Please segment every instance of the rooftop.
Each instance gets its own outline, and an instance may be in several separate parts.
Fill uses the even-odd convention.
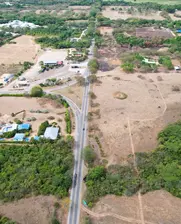
[[[45,138],[53,140],[57,139],[59,130],[59,128],[55,127],[47,127],[45,131],[44,136]]]

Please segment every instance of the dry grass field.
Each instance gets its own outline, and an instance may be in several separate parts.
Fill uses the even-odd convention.
[[[161,16],[159,11],[155,12],[156,11],[144,12],[141,13],[137,11],[136,10],[130,14],[127,10],[130,8],[127,6],[121,6],[122,10],[119,10],[120,7],[112,6],[107,6],[103,8],[102,12],[103,16],[107,17],[114,20],[121,19],[135,18],[146,19],[152,19],[154,18],[156,20],[163,20],[165,19]],[[114,8],[114,10],[111,9]]]
[[[25,123],[27,118],[35,117],[38,120],[30,122],[27,122],[32,124],[33,135],[36,135],[39,127],[41,123],[47,120],[50,116],[54,117],[54,119],[48,121],[51,123],[55,121],[56,122],[60,125],[61,129],[61,132],[64,136],[65,132],[65,125],[64,116],[65,108],[58,105],[53,101],[48,99],[25,98],[21,97],[0,97],[0,104],[4,106],[0,108],[0,123],[5,122],[13,121],[15,118],[22,119],[23,115],[23,113],[20,114],[15,117],[12,117],[11,114],[14,113],[18,112],[22,110],[26,110]],[[46,114],[40,113],[32,113],[29,111],[33,109],[34,110],[45,110],[45,109],[49,111],[50,112]]]
[[[54,203],[58,201],[57,200],[54,196],[39,196],[35,197],[32,197],[19,200],[11,203],[7,203],[0,205],[0,214],[1,214],[21,224],[47,224],[51,223],[51,219],[53,215],[54,209]],[[62,211],[59,208],[58,213],[58,217],[63,217]],[[67,222],[63,222],[64,224]]]
[[[35,62],[37,58],[38,50],[40,49],[39,45],[35,44],[33,37],[24,35],[14,39],[13,41],[17,43],[15,44],[6,44],[1,47],[0,48],[0,60],[1,64],[17,64],[21,62],[22,63],[25,61]]]
[[[162,190],[150,192],[142,196],[142,210],[140,214],[139,203],[137,195],[130,197],[120,197],[108,195],[108,196],[102,198],[96,205],[93,209],[94,212],[100,216],[100,217],[89,216],[93,219],[93,224],[110,224],[108,223],[115,224],[149,224],[181,224],[181,212],[180,214],[181,206],[181,200],[173,196],[169,193]],[[141,213],[143,216],[143,221],[141,221]],[[110,214],[110,216],[107,215]]]
[[[174,72],[170,73],[159,73],[141,74],[137,73],[133,74],[126,74],[121,71],[119,67],[109,72],[98,72],[99,79],[102,83],[98,85],[94,85],[92,90],[97,97],[93,102],[98,104],[98,106],[90,108],[90,110],[93,114],[90,124],[90,136],[98,136],[105,154],[104,156],[109,162],[109,164],[116,163],[124,163],[128,155],[132,153],[130,143],[130,139],[128,125],[128,120],[129,120],[135,151],[148,151],[153,149],[157,144],[156,140],[158,132],[162,130],[167,124],[180,119],[180,112],[181,106],[180,104],[181,92],[172,90],[173,86],[180,86],[181,78],[180,74]],[[119,92],[127,94],[127,98],[123,100],[115,98],[115,93]],[[98,149],[98,146],[92,137],[90,139],[90,144],[95,146],[93,147]]]

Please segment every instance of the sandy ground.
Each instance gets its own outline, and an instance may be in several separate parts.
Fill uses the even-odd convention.
[[[42,122],[46,121],[48,117],[52,116],[56,119],[48,121],[51,123],[55,121],[60,125],[61,129],[61,132],[64,136],[65,132],[65,125],[64,116],[65,108],[61,107],[63,108],[57,107],[57,106],[53,101],[46,99],[27,98],[19,97],[0,97],[0,105],[3,105],[0,110],[1,115],[0,118],[0,122],[7,122],[12,121],[16,118],[22,119],[23,115],[23,113],[20,114],[15,117],[11,117],[11,114],[14,113],[18,112],[22,110],[26,110],[25,123],[27,118],[35,117],[37,119],[36,121],[28,122],[32,124],[32,131],[33,129],[32,135],[36,135],[39,127]],[[40,113],[31,113],[30,111],[31,109],[36,110],[44,110],[46,109],[50,112],[46,114]],[[58,120],[61,119],[62,121]]]
[[[35,44],[34,40],[33,42],[33,37],[24,35],[24,36],[19,37],[14,39],[13,41],[17,43],[15,44],[6,44],[1,47],[0,48],[0,62],[6,64],[18,64],[19,62],[23,62],[26,61],[35,62],[36,60],[37,54],[39,49],[40,49],[39,45]]]
[[[38,197],[33,197],[19,200],[15,202],[9,203],[7,203],[0,205],[0,214],[5,216],[20,224],[47,224],[51,223],[51,219],[54,211],[54,203],[58,201],[57,200],[54,196],[36,196]],[[59,208],[58,213],[58,217],[59,217],[63,216]]]
[[[83,91],[83,87],[80,86],[76,84],[75,85],[59,90],[55,91],[55,93],[58,93],[63,95],[73,100],[73,102],[77,104],[77,106],[81,107],[82,101]]]
[[[180,102],[181,96],[181,92],[172,92],[172,86],[179,85],[181,81],[181,75],[178,73],[161,73],[141,74],[141,79],[138,73],[132,74],[126,74],[121,71],[119,67],[115,69],[109,72],[99,72],[97,76],[103,76],[99,78],[102,84],[94,85],[92,90],[97,97],[93,102],[101,104],[98,107],[89,109],[93,112],[98,109],[100,109],[100,116],[93,116],[93,120],[90,122],[90,126],[95,125],[94,129],[90,134],[94,136],[98,136],[105,154],[105,158],[108,159],[109,163],[119,163],[124,162],[127,157],[131,152],[130,140],[128,128],[128,117],[130,121],[132,135],[135,148],[135,151],[148,151],[153,149],[157,144],[156,138],[159,131],[160,131],[169,123],[171,123],[180,119],[180,111],[181,107]],[[121,100],[114,97],[114,93],[118,91],[125,93],[128,95],[127,99]],[[90,144],[96,146],[95,141],[90,137]],[[161,76],[163,81],[157,81],[157,76]],[[115,77],[119,77],[121,80],[114,80]]]
[[[181,200],[173,196],[169,193],[163,190],[156,191],[150,192],[142,196],[144,223],[149,222],[153,224],[181,224]],[[92,210],[98,214],[106,214],[110,213],[119,215],[120,219],[109,216],[106,216],[102,218],[93,218],[93,224],[107,224],[111,223],[120,224],[126,224],[130,223],[134,224],[138,223],[137,220],[141,223],[140,213],[139,208],[138,198],[136,195],[131,197],[120,197],[108,195],[108,196],[102,198],[96,205]],[[130,218],[129,222],[123,220],[120,218]]]
[[[113,6],[106,6],[102,11],[103,16],[107,17],[111,19],[117,20],[118,19],[124,19],[133,18],[148,19],[163,20],[165,19],[161,16],[159,11],[157,12],[151,12],[147,13],[143,12],[144,13],[135,12],[131,14],[127,13],[126,9],[129,7],[125,7],[121,6],[122,10],[123,9],[122,11],[118,10],[120,7],[115,7],[114,6],[115,10],[112,10]]]
[[[100,31],[101,35],[112,35],[113,29],[114,28],[110,27],[102,26],[103,27],[99,27],[98,30]]]

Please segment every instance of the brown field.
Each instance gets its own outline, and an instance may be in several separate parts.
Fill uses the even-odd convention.
[[[139,201],[137,195],[130,197],[121,197],[113,196],[109,195],[101,199],[92,210],[94,213],[90,215],[94,224],[131,224],[162,224],[181,224],[181,200],[173,196],[169,193],[163,190],[156,191],[150,192],[141,197],[142,205],[142,210],[140,210]],[[143,216],[143,220],[141,223],[141,214]]]
[[[57,200],[54,196],[39,196],[35,197],[32,197],[19,200],[15,202],[7,203],[0,205],[0,214],[5,216],[20,224],[47,224],[51,223],[51,219],[53,215],[54,209],[54,203],[58,201]],[[59,220],[64,219],[64,215],[60,209],[56,212],[58,212],[58,216]],[[66,224],[65,220],[61,223]]]
[[[113,29],[114,28],[110,27],[102,26],[104,27],[99,27],[98,30],[100,31],[101,35],[112,35]]]
[[[101,105],[90,109],[94,114],[90,126],[94,126],[90,133],[93,137],[90,137],[90,143],[98,152],[99,148],[95,141],[93,136],[98,136],[105,154],[103,157],[107,159],[111,163],[120,163],[126,161],[127,156],[132,153],[130,142],[130,135],[128,125],[128,121],[130,124],[130,131],[132,135],[135,151],[148,151],[153,149],[157,144],[156,138],[159,131],[160,131],[169,123],[176,121],[180,118],[180,111],[181,107],[180,102],[181,92],[176,92],[172,91],[172,87],[177,85],[181,82],[181,78],[180,74],[174,72],[170,73],[157,73],[145,74],[145,75],[137,73],[133,74],[125,74],[118,68],[105,73],[103,72],[98,72],[99,79],[102,83],[98,85],[94,85],[92,90],[97,97],[93,102]],[[119,91],[128,95],[127,99],[121,100],[114,97],[115,92]],[[162,77],[162,81],[158,81],[158,76]],[[100,109],[100,115],[97,110]],[[118,78],[121,80],[114,80]]]
[[[81,107],[83,92],[83,87],[79,86],[77,84],[66,88],[55,91],[55,93],[58,93],[63,95],[73,100],[73,102],[74,102],[80,107]]]
[[[127,11],[127,9],[130,7],[125,6],[121,6],[122,10],[121,12],[119,9],[121,7],[110,6],[106,6],[102,11],[103,16],[107,17],[111,19],[117,20],[118,19],[138,18],[143,19],[152,19],[159,20],[163,20],[165,19],[161,16],[159,11],[155,12],[156,11],[145,12],[139,13],[141,12],[136,11],[136,8],[130,15]],[[112,10],[113,7],[116,10]]]
[[[61,129],[61,132],[64,136],[65,132],[65,125],[64,116],[65,108],[63,107],[59,107],[54,101],[46,99],[27,98],[19,97],[0,97],[0,104],[4,106],[0,108],[0,115],[1,113],[0,119],[0,123],[2,122],[6,122],[13,121],[15,118],[22,119],[23,115],[23,113],[20,114],[15,117],[11,117],[11,114],[14,113],[18,112],[22,110],[26,110],[25,123],[27,118],[35,117],[38,120],[30,122],[27,122],[32,124],[33,135],[36,135],[39,127],[41,123],[49,119],[47,118],[51,116],[52,116],[56,119],[48,121],[51,123],[55,121],[60,125]],[[46,109],[50,112],[46,114],[40,113],[31,113],[30,111],[31,109],[36,110]],[[58,120],[61,119],[62,121]]]
[[[6,64],[1,64],[0,67],[0,76],[5,73],[15,74],[20,71],[23,67],[22,65],[18,64],[8,64],[4,65]]]
[[[0,48],[0,62],[3,64],[17,64],[21,62],[21,63],[25,61],[35,62],[37,58],[37,54],[39,49],[40,49],[39,45],[35,44],[32,36],[22,36],[14,39],[13,41],[17,43],[15,44],[6,44],[1,47]]]
[[[156,29],[153,27],[145,27],[143,28],[136,28],[136,36],[139,37],[145,38],[147,39],[158,38],[162,38],[166,39],[174,37],[173,36],[173,32],[172,34],[171,30],[167,29]]]

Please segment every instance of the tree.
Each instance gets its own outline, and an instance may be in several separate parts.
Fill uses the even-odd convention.
[[[46,122],[41,123],[40,127],[39,125],[38,136],[39,136],[43,135],[46,129],[46,128],[50,126],[48,121],[44,121]]]
[[[32,88],[31,91],[31,96],[34,97],[42,97],[43,95],[43,90],[40,86],[36,86]]]
[[[79,86],[84,86],[85,84],[85,78],[83,77],[78,76],[77,78],[76,76],[76,80]]]
[[[95,59],[91,59],[88,64],[89,69],[92,74],[95,74],[99,68],[99,65],[97,59],[93,58]]]
[[[90,166],[93,164],[96,158],[96,155],[92,148],[89,146],[88,146],[84,148],[83,153],[83,157],[85,162]]]

